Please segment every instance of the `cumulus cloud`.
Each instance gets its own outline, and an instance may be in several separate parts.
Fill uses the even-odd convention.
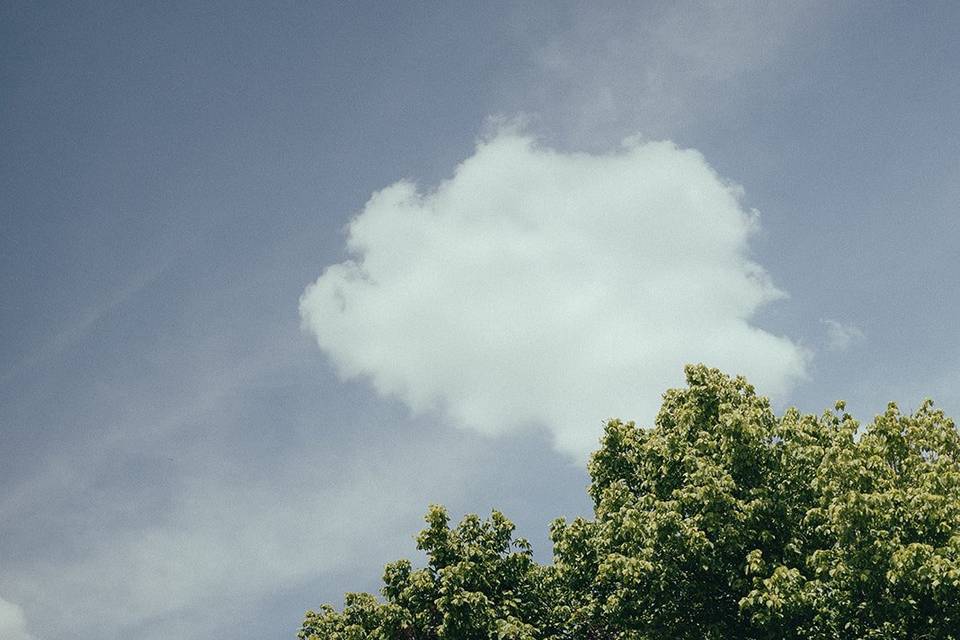
[[[28,633],[25,616],[21,607],[0,597],[0,638],[7,640],[34,640],[33,636]]]
[[[495,434],[535,425],[551,430],[558,448],[582,457],[596,446],[603,418],[614,416],[652,421],[663,389],[682,382],[682,364],[701,361],[749,376],[762,390],[775,396],[782,394],[805,373],[805,352],[796,344],[749,323],[758,308],[783,296],[760,266],[748,258],[748,245],[757,217],[741,205],[742,190],[716,174],[699,152],[664,142],[629,141],[618,151],[599,155],[556,152],[515,131],[503,130],[481,143],[450,179],[426,193],[404,180],[375,193],[347,228],[349,260],[328,267],[300,298],[301,317],[343,378],[366,377],[380,395],[399,398],[415,412],[438,412],[457,425]]]
[[[862,330],[854,324],[850,323],[844,323],[830,319],[822,319],[820,322],[826,326],[827,336],[827,348],[831,351],[843,351],[864,340],[866,336]]]

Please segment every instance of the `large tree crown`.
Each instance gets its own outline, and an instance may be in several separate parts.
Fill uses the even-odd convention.
[[[415,570],[408,560],[387,565],[380,599],[364,594],[348,594],[342,612],[327,606],[307,614],[299,635],[302,640],[421,639],[719,639],[960,638],[960,435],[954,423],[927,399],[910,415],[891,404],[869,424],[859,425],[840,402],[819,416],[788,409],[780,418],[746,380],[698,364],[686,367],[686,387],[667,391],[653,428],[644,429],[631,422],[610,419],[588,467],[594,518],[552,522],[553,562],[545,566],[534,562],[528,542],[514,536],[514,525],[497,510],[486,520],[470,514],[453,528],[443,507],[431,506],[416,546],[427,555],[427,566]]]

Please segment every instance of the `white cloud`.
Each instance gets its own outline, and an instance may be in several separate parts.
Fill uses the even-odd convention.
[[[749,324],[757,308],[783,295],[746,253],[756,217],[741,206],[741,190],[720,178],[697,151],[680,149],[669,142],[630,143],[618,152],[601,155],[561,153],[541,147],[524,135],[504,130],[479,146],[450,179],[428,194],[404,180],[375,193],[348,229],[347,247],[353,259],[331,266],[302,294],[302,319],[344,378],[367,377],[380,395],[399,398],[416,412],[438,411],[456,424],[493,434],[537,424],[550,429],[560,449],[581,456],[595,448],[603,418],[614,416],[652,421],[663,389],[682,382],[682,364],[701,361],[748,375],[763,391],[779,396],[805,374],[805,352],[795,344]]]
[[[821,323],[826,326],[827,334],[827,348],[831,351],[843,351],[849,348],[855,344],[864,340],[866,336],[862,330],[854,324],[850,323],[844,323],[830,319],[821,319]]]
[[[0,637],[4,640],[33,640],[33,636],[28,633],[25,616],[21,607],[0,597]]]

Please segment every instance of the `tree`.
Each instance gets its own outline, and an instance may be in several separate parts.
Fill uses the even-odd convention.
[[[843,402],[819,417],[790,409],[779,419],[748,382],[700,365],[686,368],[687,388],[668,390],[653,429],[640,429],[633,422],[610,421],[589,465],[594,518],[553,522],[554,563],[537,565],[525,540],[513,538],[513,525],[496,510],[488,521],[469,515],[453,529],[442,507],[431,507],[417,546],[427,554],[428,566],[416,570],[405,560],[386,566],[381,601],[368,594],[348,594],[342,613],[328,606],[308,613],[298,636],[303,640],[562,639],[628,640],[691,639],[960,639],[960,432],[929,400],[910,416],[891,405],[864,428],[845,412]]]
[[[550,570],[533,562],[530,546],[526,540],[513,537],[514,525],[496,510],[486,522],[470,514],[454,529],[449,528],[447,512],[441,507],[432,505],[426,517],[428,525],[417,538],[417,547],[427,553],[427,567],[414,570],[409,561],[401,560],[386,566],[382,593],[387,602],[381,603],[369,594],[347,594],[342,614],[325,605],[319,612],[308,612],[298,637],[336,640],[457,638],[464,640],[485,640],[489,638],[533,640],[553,631],[550,619],[553,604],[545,587]]]

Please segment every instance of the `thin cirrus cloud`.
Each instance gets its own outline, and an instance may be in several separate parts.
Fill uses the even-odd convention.
[[[493,435],[534,426],[549,429],[559,449],[581,458],[596,446],[603,419],[614,416],[651,422],[664,389],[681,381],[683,363],[702,362],[747,375],[771,396],[783,395],[805,372],[807,354],[798,344],[750,324],[757,309],[783,296],[760,266],[748,258],[748,246],[757,218],[741,204],[742,190],[716,174],[699,152],[666,142],[627,141],[620,150],[599,155],[555,152],[516,130],[499,130],[456,168],[453,177],[427,193],[405,180],[375,193],[347,228],[348,260],[331,266],[300,297],[301,319],[343,378],[367,378],[379,395],[400,399],[415,413],[437,412],[456,425]]]
[[[28,633],[26,621],[21,607],[0,597],[0,638],[7,640],[33,640],[33,636]]]

